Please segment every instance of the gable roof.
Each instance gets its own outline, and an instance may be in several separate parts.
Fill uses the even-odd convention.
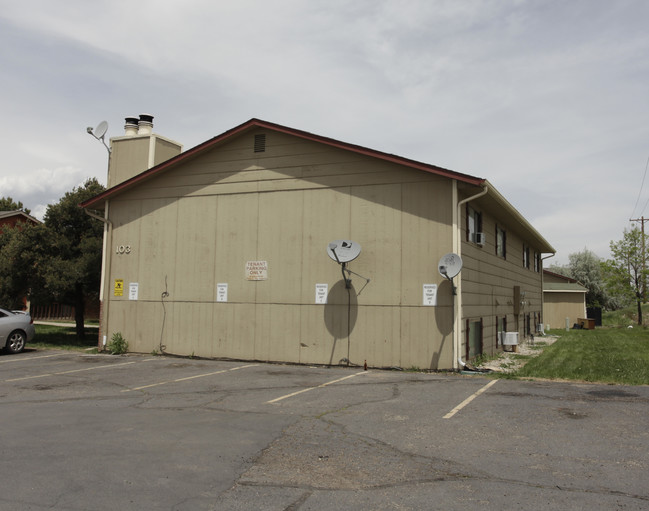
[[[485,179],[454,171],[433,165],[424,163],[357,145],[307,132],[254,118],[248,121],[198,145],[111,188],[81,203],[84,208],[98,208],[107,200],[147,180],[217,147],[251,130],[261,128],[324,144],[328,146],[353,152],[419,170],[446,177],[477,186],[483,185]]]
[[[543,292],[564,292],[587,293],[588,289],[576,280],[544,269],[543,274],[554,278],[554,281],[548,281],[544,280],[543,285]]]
[[[17,216],[16,220],[20,221],[29,222],[35,224],[41,223],[39,220],[32,216],[22,210],[16,210],[12,211],[0,211],[0,221],[10,219]]]
[[[263,120],[253,118],[182,153],[108,189],[101,193],[81,203],[81,207],[92,209],[101,209],[106,201],[152,178],[181,165],[248,132],[259,128],[293,136],[306,140],[323,144],[335,148],[344,150],[448,178],[473,186],[488,190],[484,199],[499,207],[518,223],[523,231],[531,236],[542,252],[547,253],[557,252],[543,237],[486,179],[466,174],[384,152],[330,138]]]

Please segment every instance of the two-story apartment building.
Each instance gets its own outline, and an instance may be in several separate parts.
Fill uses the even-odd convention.
[[[100,210],[105,229],[100,345],[120,331],[134,351],[313,364],[346,364],[451,369],[480,353],[490,353],[500,348],[499,331],[533,332],[542,315],[542,256],[555,250],[487,180],[254,118],[183,153],[179,144],[151,132],[151,117],[127,118],[126,135],[112,139],[107,191],[81,204],[89,210]],[[451,252],[461,257],[464,266],[452,282],[439,273],[440,260]],[[343,266],[331,249],[351,243],[361,252]]]

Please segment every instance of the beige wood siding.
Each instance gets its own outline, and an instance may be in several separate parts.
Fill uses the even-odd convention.
[[[130,254],[112,254],[108,282],[123,278],[126,288],[122,297],[111,296],[105,305],[108,335],[120,331],[135,351],[150,352],[162,345],[167,352],[187,355],[326,364],[348,360],[358,364],[431,368],[452,367],[452,344],[450,333],[452,302],[450,286],[437,273],[438,258],[451,250],[451,182],[447,179],[274,133],[268,136],[266,153],[252,153],[252,133],[127,192],[109,204],[113,227],[111,244],[130,246]],[[329,240],[350,238],[362,244],[363,252],[348,268],[372,280],[368,283],[354,274],[349,294],[344,285],[340,267],[325,254]],[[245,279],[245,262],[258,260],[268,262],[268,280],[252,282]],[[422,307],[422,284],[440,284],[437,307]],[[324,282],[330,287],[327,305],[315,305],[315,284]],[[228,303],[216,303],[216,283],[228,283]],[[129,300],[128,283],[139,283],[138,301]]]
[[[586,318],[585,293],[565,292],[546,292],[544,296],[544,325],[550,325],[550,328],[556,329],[565,328],[567,318],[570,329],[576,323],[578,323],[578,318]]]
[[[522,341],[525,331],[525,318],[529,314],[532,333],[535,329],[534,321],[540,318],[543,309],[542,280],[542,273],[534,270],[533,254],[536,248],[530,245],[530,268],[523,267],[523,249],[527,242],[521,238],[507,219],[497,216],[498,212],[488,211],[478,200],[471,204],[474,209],[482,214],[482,231],[485,235],[485,244],[481,246],[471,241],[466,241],[466,208],[462,208],[462,254],[464,265],[461,275],[462,281],[462,317],[474,321],[483,320],[483,353],[492,355],[497,349],[497,330],[496,319],[506,317],[508,331],[518,331]],[[506,230],[506,258],[496,255],[496,227]],[[517,313],[514,301],[515,286],[519,287],[521,292],[525,294]],[[465,331],[461,337],[462,342],[461,355],[465,354]]]

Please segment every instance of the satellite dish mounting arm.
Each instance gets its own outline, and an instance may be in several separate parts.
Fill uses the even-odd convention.
[[[341,270],[343,278],[345,282],[345,287],[350,290],[351,286],[351,279],[348,279],[345,273],[346,269],[349,272],[346,267],[346,262],[341,262],[336,252],[337,244],[335,243],[330,243],[328,247],[334,255],[335,259],[341,266]]]
[[[328,248],[332,253],[337,263],[341,265],[341,270],[346,289],[351,289],[351,278],[348,277],[352,274],[362,278],[366,281],[365,285],[361,289],[358,294],[359,294],[370,281],[370,279],[363,276],[347,268],[347,261],[343,261],[341,262],[339,257],[336,252],[336,248],[338,248],[338,244],[334,242],[328,244]]]
[[[451,283],[453,295],[457,295],[457,288],[454,283],[453,279],[454,278],[449,276],[446,272],[444,266],[440,267],[440,273]]]
[[[87,127],[87,133],[91,134],[94,138],[102,142],[108,152],[110,157],[111,150],[105,141],[105,135],[108,129],[108,125],[106,121],[102,121],[94,130],[92,127]]]
[[[360,295],[360,294],[364,288],[370,281],[370,279],[363,276],[351,270],[346,267],[346,263],[342,263],[342,266],[343,276],[345,279],[346,286],[347,288],[351,288],[351,278],[345,278],[345,271],[349,275],[353,274],[365,280],[365,284],[357,294]]]

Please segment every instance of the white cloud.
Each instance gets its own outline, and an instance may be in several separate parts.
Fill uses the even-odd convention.
[[[69,167],[60,167],[52,169],[42,168],[33,171],[10,176],[0,176],[0,197],[11,197],[16,201],[22,202],[26,208],[31,210],[32,215],[41,220],[48,205],[58,202],[63,195],[74,188],[83,185],[87,177],[81,169]]]
[[[34,211],[92,175],[105,182],[106,151],[84,131],[104,119],[110,123],[109,136],[120,135],[124,116],[146,112],[156,115],[156,131],[191,147],[254,116],[490,179],[563,255],[587,247],[606,253],[609,241],[620,237],[635,202],[648,154],[646,83],[649,77],[649,35],[645,27],[649,6],[644,0],[547,2],[519,0],[423,0],[407,2],[392,0],[315,0],[307,2],[296,0],[219,2],[204,0],[173,2],[116,0],[102,3],[68,0],[65,9],[48,0],[28,0],[4,4],[0,17],[0,44],[12,51],[0,53],[0,65],[9,79],[0,83],[0,108],[4,115],[0,135],[3,165],[0,169],[0,197],[10,192]],[[649,197],[649,190],[641,192],[640,205]]]

